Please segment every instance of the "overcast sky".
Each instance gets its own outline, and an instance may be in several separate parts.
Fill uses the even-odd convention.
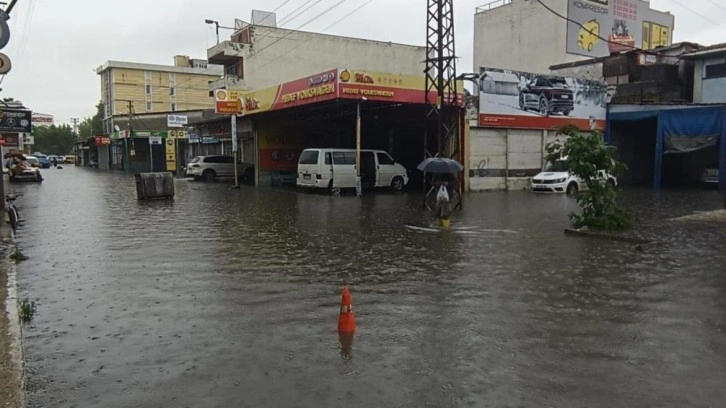
[[[172,56],[182,54],[197,58],[206,58],[206,49],[216,41],[213,29],[204,23],[205,19],[217,20],[224,25],[233,25],[235,17],[249,21],[252,9],[270,10],[282,5],[285,0],[217,0],[205,2],[197,0],[128,0],[121,2],[106,0],[20,0],[10,16],[11,40],[3,51],[10,56],[14,69],[3,79],[1,96],[22,100],[31,110],[55,115],[56,122],[68,122],[73,117],[81,118],[93,115],[95,105],[100,99],[100,81],[94,69],[108,60],[118,60],[172,65]],[[326,33],[413,44],[424,44],[426,0],[372,0],[369,4],[330,29]],[[726,41],[726,0],[651,0],[652,8],[676,14],[675,41],[691,41],[708,44]],[[455,0],[457,52],[460,56],[459,72],[472,72],[473,13],[476,7],[491,0]],[[323,30],[369,0],[345,0],[342,4],[303,28],[312,31]],[[283,26],[296,29],[341,0],[320,0],[309,12]],[[290,0],[278,10],[278,21],[301,5],[306,0]],[[230,32],[223,30],[221,36],[229,36]]]

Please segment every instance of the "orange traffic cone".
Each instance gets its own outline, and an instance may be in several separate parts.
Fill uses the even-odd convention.
[[[338,333],[353,333],[356,329],[355,316],[353,312],[352,303],[352,297],[348,287],[343,287],[342,292],[341,307],[338,324]]]

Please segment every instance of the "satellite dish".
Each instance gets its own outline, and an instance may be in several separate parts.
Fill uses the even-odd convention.
[[[115,125],[114,128],[116,132],[119,132],[121,130],[119,126],[117,125]]]

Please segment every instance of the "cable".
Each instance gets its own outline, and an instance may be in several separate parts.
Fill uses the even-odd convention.
[[[285,1],[272,11],[272,13],[274,13],[276,12],[292,0],[285,0]]]
[[[296,46],[291,49],[284,52],[261,66],[256,68],[256,69],[249,72],[250,74],[256,72],[265,67],[285,56],[297,49],[306,43],[311,40],[300,41]],[[325,31],[330,27],[334,26],[352,15],[354,13],[349,13],[338,20],[331,25],[327,28],[321,31]],[[357,8],[355,11],[356,12],[363,8],[366,5],[370,4],[374,0],[370,0],[362,6]]]
[[[281,26],[286,23],[295,18],[299,15],[294,15],[299,11],[304,8],[303,13],[308,10],[313,6],[321,1],[321,0],[316,1],[315,4],[313,4],[306,8],[305,7],[311,3],[316,0],[306,0],[304,3],[284,17],[278,22],[278,27]],[[296,16],[291,18],[292,15]]]
[[[689,11],[693,14],[702,18],[702,19],[722,28],[726,29],[726,25],[724,25],[715,21],[704,15],[688,7],[683,4],[678,0],[670,0],[672,1],[676,4],[685,9]]]
[[[714,0],[707,0],[711,3],[717,7],[725,11],[726,11],[726,7],[723,6],[719,4]]]
[[[322,0],[306,0],[303,4],[283,18],[278,22],[277,26],[268,32],[256,38],[256,41],[259,41],[269,36],[281,28],[283,24],[286,24],[296,18],[300,15],[303,14],[314,6]],[[291,18],[289,17],[313,1],[316,1],[303,10],[303,11]]]
[[[357,12],[374,1],[375,0],[368,0],[368,1],[355,9],[338,20],[332,24],[325,28],[320,31],[324,32],[340,23],[341,22]]]
[[[341,5],[348,0],[340,0],[339,2],[324,11],[306,22],[294,30],[290,30],[284,35],[261,49],[256,51],[256,55],[268,48],[276,44],[286,38],[290,35],[298,31],[302,28],[326,14]]]

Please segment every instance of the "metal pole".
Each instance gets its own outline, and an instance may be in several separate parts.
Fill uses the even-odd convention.
[[[3,145],[0,145],[0,157],[2,157],[3,162],[3,171],[2,176],[0,179],[0,210],[5,210],[5,189],[4,187],[5,179],[4,175],[5,161],[3,154],[3,149],[4,151]],[[8,171],[9,173],[9,168]]]
[[[357,105],[356,130],[356,190],[358,197],[362,197],[361,165],[361,110],[360,112],[361,104],[360,100]]]
[[[237,157],[238,157],[237,153],[238,149],[237,132],[237,116],[233,114],[231,117],[231,129],[232,143],[232,147],[234,166],[234,186],[235,188],[239,187],[239,179]]]
[[[150,161],[150,166],[151,164],[150,172],[154,172],[154,168],[153,151],[153,145],[151,142],[151,137],[149,137],[149,143]]]
[[[216,41],[218,45],[220,43],[219,36],[219,23],[217,22],[215,22],[216,30]]]

